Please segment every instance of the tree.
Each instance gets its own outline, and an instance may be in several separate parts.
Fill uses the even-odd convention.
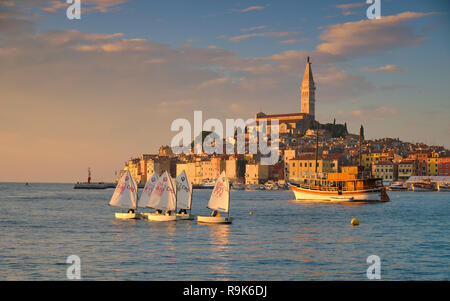
[[[362,140],[365,140],[364,135],[364,130],[363,125],[361,125],[360,130],[360,136]]]

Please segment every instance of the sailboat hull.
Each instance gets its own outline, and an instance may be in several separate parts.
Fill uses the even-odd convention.
[[[194,216],[190,214],[179,214],[179,213],[176,215],[179,220],[193,220],[194,218]]]
[[[167,215],[151,213],[146,213],[146,218],[150,221],[156,221],[163,222],[174,221],[178,220],[177,216],[175,215]]]
[[[228,224],[232,223],[232,217],[227,216],[225,217],[220,217],[222,216],[217,217],[209,216],[198,216],[197,218],[197,222],[199,223],[203,223],[222,224]]]
[[[115,213],[115,217],[118,219],[140,219],[142,217],[140,213]]]

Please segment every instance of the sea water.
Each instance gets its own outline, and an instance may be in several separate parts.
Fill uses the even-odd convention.
[[[107,206],[114,190],[73,190],[73,184],[0,183],[0,280],[66,280],[69,266],[65,261],[73,254],[80,258],[80,275],[83,280],[333,280],[367,280],[367,269],[372,265],[366,261],[371,254],[380,257],[380,274],[382,280],[450,280],[450,193],[436,192],[421,193],[409,192],[389,192],[391,202],[370,204],[303,203],[295,201],[292,191],[231,191],[231,215],[234,219],[231,225],[213,225],[199,224],[195,221],[151,222],[144,220],[116,220],[113,213],[127,211]],[[210,215],[210,210],[205,208],[212,190],[194,190],[192,215]],[[351,218],[359,218],[360,226],[350,226]]]

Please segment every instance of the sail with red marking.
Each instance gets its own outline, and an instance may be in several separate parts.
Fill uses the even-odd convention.
[[[117,184],[116,188],[110,201],[109,205],[112,206],[131,209],[137,209],[137,185],[135,181],[128,170],[122,177]]]
[[[158,180],[158,175],[154,172],[147,182],[146,183],[144,188],[141,194],[139,201],[139,207],[145,208],[149,204],[151,195]]]
[[[173,211],[176,210],[176,189],[172,178],[168,174],[166,170],[158,180],[152,192],[148,203],[146,207],[157,209],[169,210]]]
[[[229,212],[229,202],[230,198],[229,194],[230,190],[230,186],[228,178],[226,176],[225,172],[223,172],[219,177],[216,182],[208,204],[208,208],[224,212]]]

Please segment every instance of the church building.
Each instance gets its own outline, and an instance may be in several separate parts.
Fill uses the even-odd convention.
[[[306,66],[302,83],[300,87],[300,113],[279,114],[267,115],[262,112],[257,113],[254,118],[258,125],[261,120],[266,119],[268,126],[268,135],[270,132],[270,120],[275,119],[279,119],[279,133],[281,134],[305,132],[312,121],[315,121],[315,86],[311,66],[310,57],[307,58]]]

